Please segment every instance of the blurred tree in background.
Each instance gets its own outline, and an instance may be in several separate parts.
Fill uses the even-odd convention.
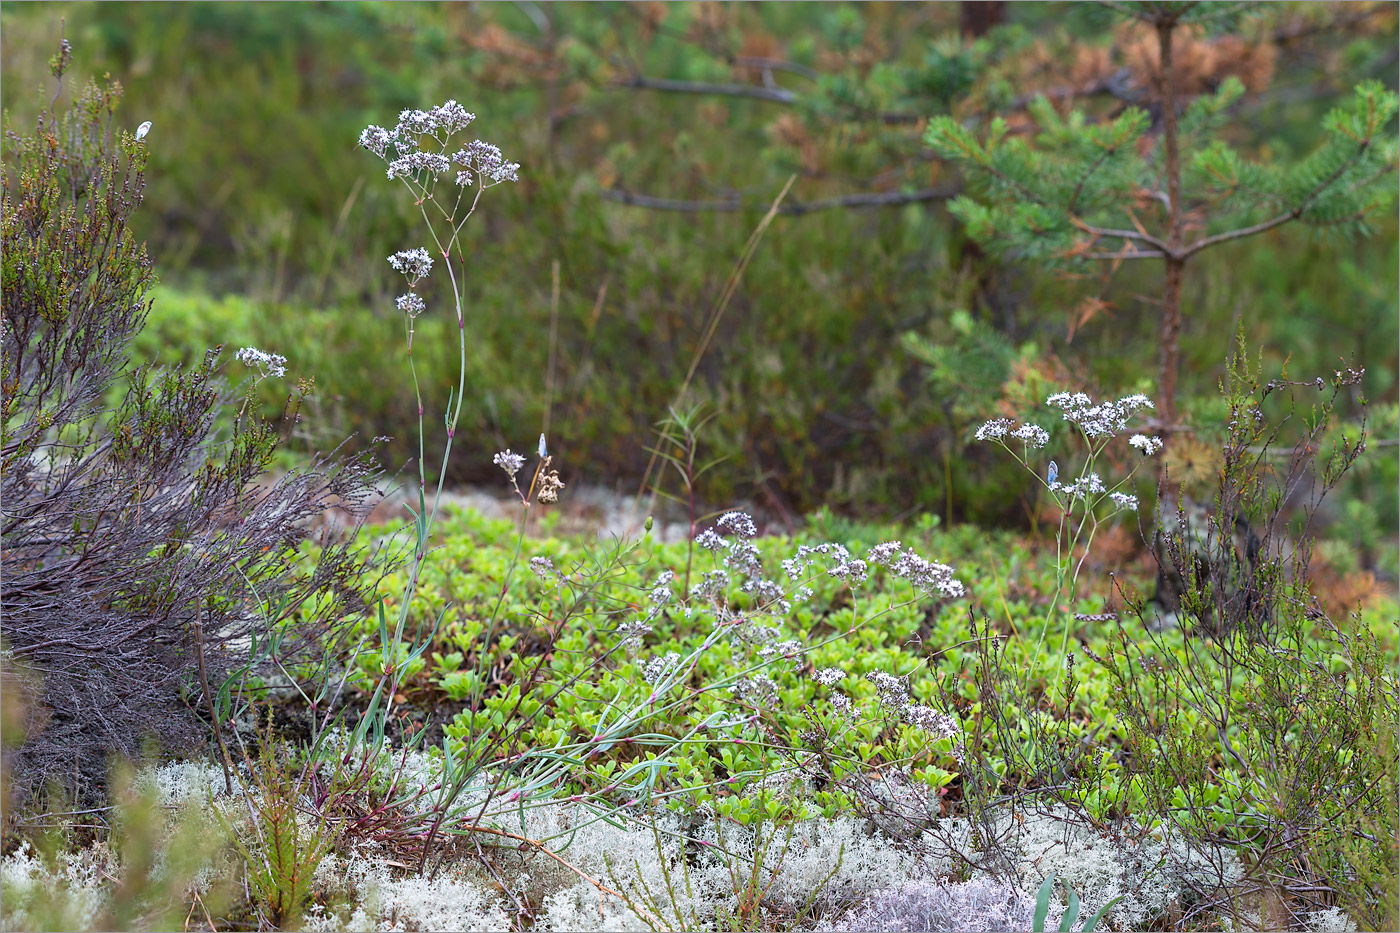
[[[520,185],[498,192],[468,236],[476,275],[468,284],[475,356],[463,431],[474,441],[455,481],[493,479],[488,451],[535,436],[549,411],[551,441],[577,479],[637,485],[648,459],[644,448],[696,355],[744,243],[790,174],[798,177],[725,310],[686,399],[719,412],[700,443],[728,460],[705,478],[707,499],[744,495],[789,514],[823,505],[898,513],[924,508],[958,520],[1025,521],[1029,503],[1007,500],[1018,474],[968,441],[977,420],[1043,398],[1044,387],[1156,392],[1160,274],[1140,263],[1086,278],[980,244],[947,210],[963,176],[924,140],[931,119],[944,115],[979,138],[996,115],[1014,140],[1035,133],[1041,119],[1079,109],[1092,126],[1140,107],[1149,144],[1161,128],[1155,32],[1089,4],[522,4],[55,4],[3,6],[3,104],[20,120],[40,104],[28,82],[64,19],[81,68],[123,80],[131,121],[153,120],[145,236],[164,280],[141,349],[168,358],[207,343],[245,341],[286,353],[296,374],[316,376],[319,413],[304,442],[312,450],[346,430],[398,437],[384,454],[392,467],[405,461],[414,412],[404,390],[389,253],[414,245],[412,219],[354,144],[362,126],[451,97],[464,102],[522,169]],[[1236,325],[1297,372],[1329,371],[1353,351],[1368,369],[1367,396],[1391,408],[1396,401],[1396,222],[1382,215],[1371,239],[1342,246],[1289,224],[1200,255],[1181,287],[1181,421],[1206,423],[1219,412],[1213,389]],[[1173,49],[1183,107],[1237,87],[1218,113],[1219,134],[1243,159],[1294,164],[1323,142],[1322,117],[1368,78],[1394,86],[1397,15],[1393,4],[1263,4],[1234,23],[1181,31]],[[451,343],[448,315],[431,313],[414,341],[440,406],[453,369],[430,348]],[[1394,495],[1364,506],[1393,535]]]

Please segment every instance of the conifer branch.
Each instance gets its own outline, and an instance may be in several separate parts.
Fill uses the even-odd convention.
[[[1081,176],[1066,206],[1066,211],[1073,216],[1076,204],[1086,184],[1113,151],[1105,148]]]
[[[1183,251],[1180,258],[1188,258],[1214,245],[1258,234],[1293,220],[1299,219],[1309,206],[1358,162],[1372,141],[1368,138],[1362,142],[1353,156],[1344,162],[1310,192],[1292,209],[1260,223],[1207,237],[1198,241]]]

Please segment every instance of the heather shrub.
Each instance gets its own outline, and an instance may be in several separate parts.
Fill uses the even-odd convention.
[[[1183,639],[1155,633],[1145,642],[1121,631],[1107,658],[1093,657],[1114,677],[1114,708],[1128,728],[1121,774],[1109,776],[1115,795],[1143,817],[1180,832],[1196,845],[1225,840],[1246,852],[1245,869],[1228,892],[1231,909],[1251,899],[1270,899],[1297,918],[1337,906],[1371,918],[1395,905],[1386,883],[1373,886],[1389,869],[1395,834],[1393,738],[1400,705],[1388,641],[1359,615],[1334,620],[1316,598],[1309,575],[1312,519],[1325,497],[1366,450],[1364,420],[1356,434],[1327,435],[1336,400],[1363,375],[1349,368],[1337,370],[1331,380],[1263,380],[1241,349],[1233,358],[1222,389],[1230,410],[1214,507],[1194,526],[1183,510],[1175,523],[1164,523],[1162,562],[1185,583],[1181,599]],[[1298,394],[1317,392],[1323,397],[1299,423],[1281,457],[1270,457],[1296,416]],[[1310,472],[1315,474],[1300,517],[1290,519],[1284,505]],[[1226,902],[1213,896],[1185,915],[1184,921]],[[1147,605],[1127,594],[1140,618],[1151,614]],[[1245,547],[1239,529],[1259,529]]]
[[[307,386],[296,387],[280,424],[266,420],[248,403],[257,384],[285,376],[284,358],[246,347],[237,356],[251,374],[241,402],[223,377],[217,349],[186,368],[128,367],[130,344],[147,319],[155,270],[129,226],[145,192],[146,140],[115,127],[122,87],[114,82],[84,87],[67,114],[45,109],[29,136],[7,128],[4,142],[2,439],[0,489],[4,558],[5,647],[40,680],[34,703],[46,720],[28,733],[12,760],[17,791],[53,778],[86,801],[104,784],[108,753],[139,754],[144,737],[155,733],[168,748],[196,745],[205,728],[192,710],[211,707],[211,691],[237,663],[228,647],[250,636],[279,633],[280,653],[288,662],[334,643],[346,614],[360,608],[374,580],[365,551],[352,543],[354,527],[367,509],[373,473],[365,462],[324,456],[269,483],[257,484],[294,419]],[[50,66],[60,90],[73,53],[65,39]],[[300,545],[319,520],[319,557],[308,565]],[[108,405],[113,385],[122,385],[114,410]]]

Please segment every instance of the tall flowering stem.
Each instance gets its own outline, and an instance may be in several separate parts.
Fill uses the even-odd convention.
[[[1138,497],[1124,491],[1144,459],[1160,451],[1163,440],[1135,432],[1127,442],[1141,455],[1130,470],[1113,486],[1108,486],[1094,467],[1110,444],[1128,432],[1128,424],[1140,410],[1153,408],[1153,403],[1144,395],[1136,394],[1097,403],[1084,392],[1050,394],[1045,405],[1059,412],[1086,449],[1082,467],[1074,474],[1064,473],[1065,482],[1056,461],[1050,460],[1043,471],[1030,463],[1034,455],[1051,441],[1047,429],[1031,423],[1018,425],[1007,417],[987,421],[976,431],[976,440],[998,443],[1035,477],[1061,511],[1056,536],[1056,585],[1035,650],[1037,657],[1062,599],[1071,605],[1076,597],[1078,578],[1099,528],[1119,513],[1138,510]],[[1072,620],[1065,620],[1059,656],[1066,656]],[[1084,548],[1077,562],[1073,557],[1080,544]]]
[[[370,709],[382,697],[382,714],[365,718],[376,721],[373,747],[378,748],[403,669],[431,643],[431,636],[417,645],[401,663],[396,649],[403,634],[440,503],[444,480],[464,402],[466,369],[465,314],[462,288],[465,269],[459,237],[487,188],[518,179],[519,164],[507,161],[497,147],[477,139],[460,146],[455,139],[477,119],[454,99],[428,110],[404,110],[392,130],[372,124],[360,134],[359,144],[385,162],[387,179],[399,181],[415,200],[433,244],[433,251],[420,247],[403,250],[387,258],[392,268],[405,276],[408,292],[394,301],[405,320],[406,340],[419,422],[419,508],[416,514],[416,543],[408,583],[399,605],[392,636],[381,606],[380,633],[385,669]],[[447,439],[430,510],[426,494],[424,407],[413,354],[414,320],[428,308],[417,290],[439,259],[449,278],[458,325],[459,373],[455,395],[450,393],[444,418]],[[462,266],[460,274],[453,264],[453,255]]]

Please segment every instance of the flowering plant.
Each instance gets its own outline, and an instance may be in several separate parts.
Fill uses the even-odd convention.
[[[1082,442],[1085,450],[1082,466],[1073,479],[1062,480],[1057,462],[1051,459],[1044,474],[1031,465],[1032,452],[1042,449],[1051,441],[1048,430],[1030,422],[1017,426],[1010,418],[989,419],[976,432],[976,440],[998,443],[1032,474],[1059,508],[1060,516],[1056,534],[1056,585],[1036,649],[1038,653],[1062,595],[1071,604],[1076,592],[1078,577],[1100,527],[1119,513],[1138,511],[1138,497],[1125,491],[1145,458],[1158,452],[1163,445],[1161,438],[1133,432],[1127,443],[1142,454],[1118,482],[1109,487],[1094,467],[1111,443],[1128,432],[1128,424],[1141,410],[1155,407],[1145,395],[1135,394],[1096,403],[1088,394],[1058,392],[1047,397],[1046,405],[1058,411]],[[1059,655],[1066,654],[1071,626],[1066,623]],[[1076,562],[1074,554],[1082,545],[1082,552]]]

